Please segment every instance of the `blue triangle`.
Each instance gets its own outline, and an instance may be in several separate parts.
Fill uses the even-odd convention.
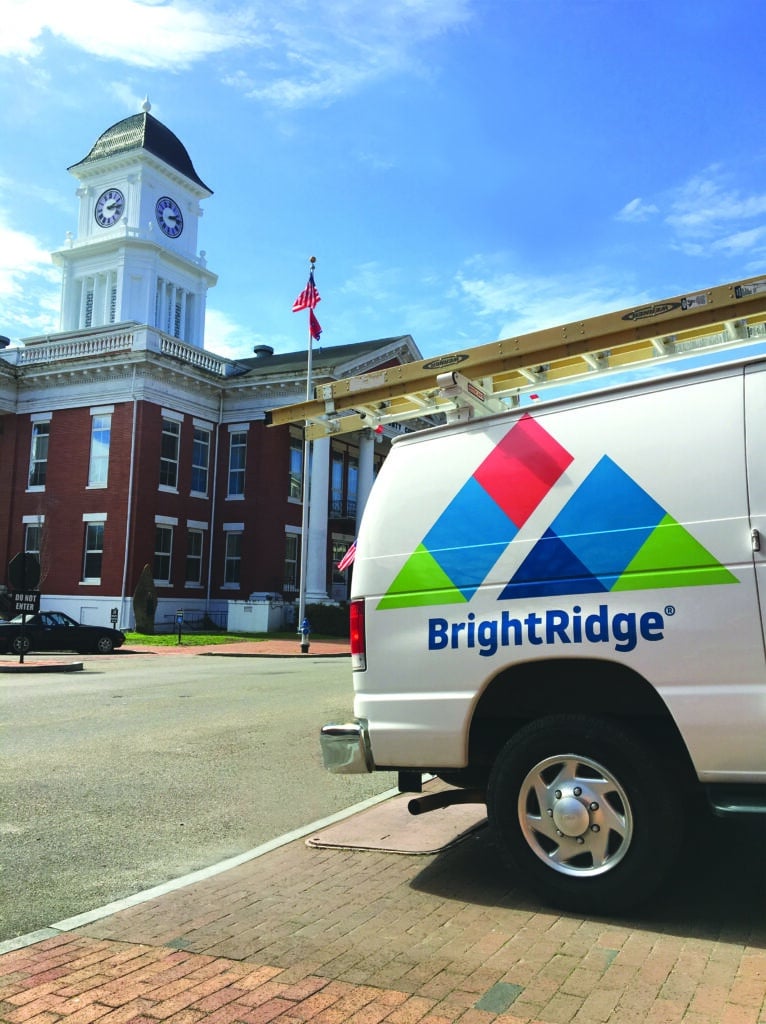
[[[550,528],[536,544],[499,596],[500,600],[584,593],[604,593],[608,588],[587,569],[571,550]]]
[[[451,502],[425,537],[423,545],[444,572],[469,601],[486,578],[495,563],[505,550],[519,529],[500,507],[476,480],[470,478]]]
[[[665,510],[608,456],[603,456],[563,507],[551,525],[550,530],[561,538],[591,574],[603,578],[606,588],[619,577],[664,517]]]

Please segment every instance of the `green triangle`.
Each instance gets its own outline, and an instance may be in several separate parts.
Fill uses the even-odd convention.
[[[441,604],[466,603],[466,598],[454,585],[453,581],[447,576],[426,548],[421,543],[407,561],[377,605],[378,609],[414,607]]]
[[[611,589],[615,591],[725,584],[738,582],[737,578],[708,552],[684,527],[667,514],[650,535]]]

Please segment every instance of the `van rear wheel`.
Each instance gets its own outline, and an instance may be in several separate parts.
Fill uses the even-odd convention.
[[[645,900],[657,889],[678,854],[682,836],[682,802],[676,772],[667,766],[657,752],[626,728],[611,721],[590,716],[561,715],[535,720],[518,731],[499,753],[489,781],[488,812],[505,856],[548,903],[579,912],[618,912]]]

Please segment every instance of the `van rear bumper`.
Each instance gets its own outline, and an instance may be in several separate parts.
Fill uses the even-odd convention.
[[[353,774],[373,772],[375,768],[367,728],[367,722],[363,720],[356,720],[352,723],[340,724],[328,724],[322,727],[320,735],[320,743],[324,766],[329,772],[337,774]]]

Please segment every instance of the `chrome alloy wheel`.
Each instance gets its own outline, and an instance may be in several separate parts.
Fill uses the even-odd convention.
[[[628,798],[621,785],[604,766],[591,759],[567,754],[543,759],[527,773],[519,790],[518,805],[519,822],[525,841],[538,858],[554,870],[566,875],[581,877],[601,875],[613,869],[623,858],[629,849],[633,835],[633,819]]]

